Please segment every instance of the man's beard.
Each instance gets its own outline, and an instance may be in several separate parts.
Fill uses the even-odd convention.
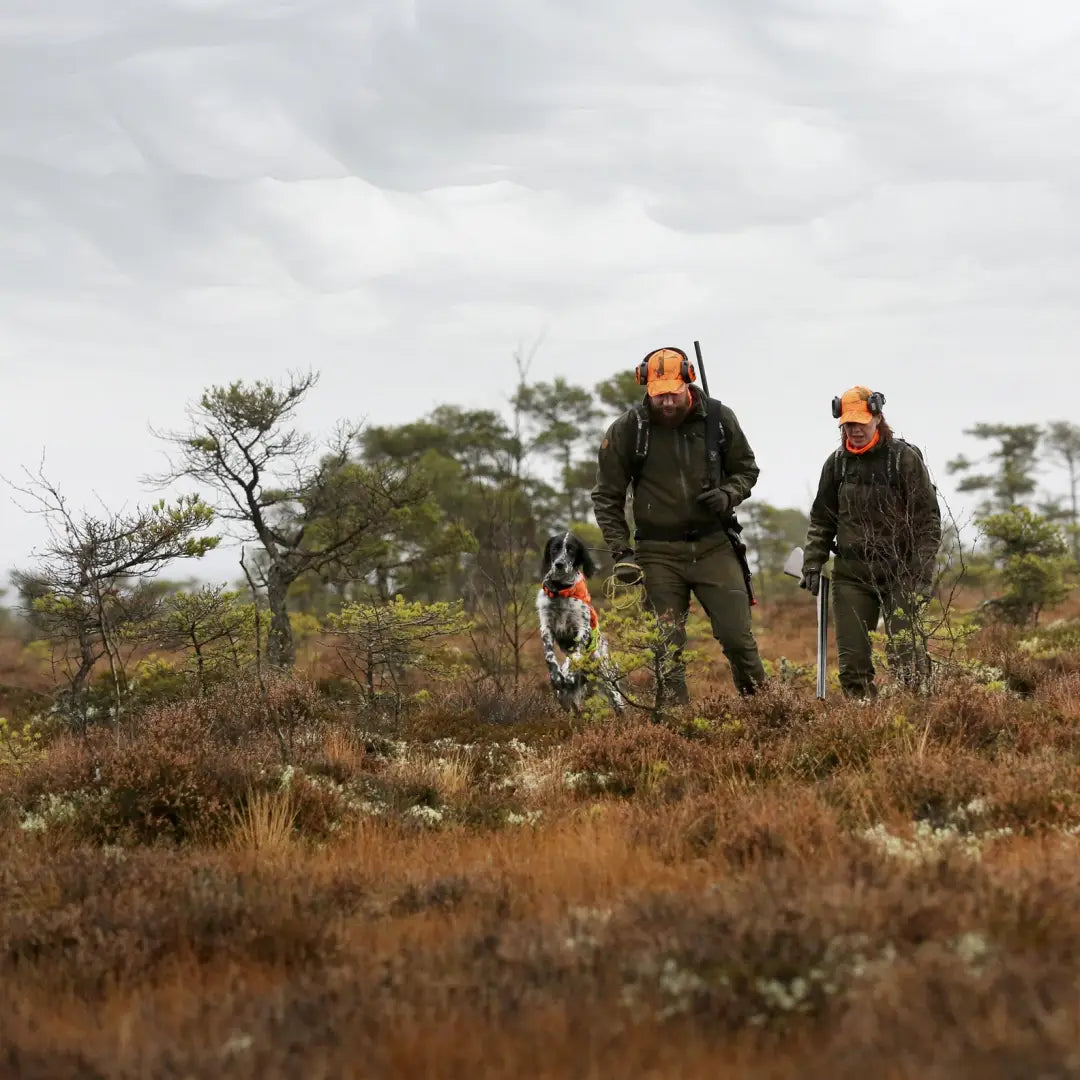
[[[673,428],[679,426],[688,414],[692,406],[692,399],[688,398],[686,402],[669,414],[655,406],[650,409],[653,420],[663,426]]]

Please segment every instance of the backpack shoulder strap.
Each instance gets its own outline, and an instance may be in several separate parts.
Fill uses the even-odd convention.
[[[634,443],[630,467],[631,486],[636,490],[648,455],[649,443],[650,421],[647,404],[643,401],[633,408],[635,432]]]
[[[708,473],[711,485],[715,486],[724,479],[724,454],[726,447],[726,433],[723,426],[722,415],[722,403],[717,399],[709,397],[706,401],[706,448]]]
[[[723,479],[723,457],[726,446],[726,435],[721,417],[722,404],[718,399],[708,398],[706,402],[706,451],[710,477],[715,485]],[[649,451],[650,416],[647,404],[643,401],[633,408],[635,427],[634,446],[630,466],[631,485],[636,489],[640,480]]]
[[[893,442],[894,446],[890,448],[891,453],[895,452],[895,460],[898,465],[901,455],[905,449],[909,450],[915,454],[921,464],[925,467],[925,457],[920,447],[905,440],[900,438],[894,437]],[[937,490],[937,486],[931,478],[931,484],[936,494]],[[899,470],[894,467],[891,473],[896,474]]]

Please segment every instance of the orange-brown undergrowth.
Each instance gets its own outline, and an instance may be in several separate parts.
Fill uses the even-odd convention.
[[[1080,948],[1080,655],[1033,656],[1000,637],[982,643],[1000,678],[957,676],[930,699],[893,695],[869,705],[815,700],[801,677],[742,702],[724,684],[699,684],[697,704],[659,726],[638,718],[573,726],[536,690],[494,704],[454,691],[395,725],[323,696],[304,678],[271,678],[264,699],[251,679],[78,736],[53,736],[44,749],[0,768],[0,1074],[24,1077],[768,1077],[1001,1078],[1074,1075],[1079,1021],[1076,974]],[[809,620],[776,616],[764,654],[804,663]]]

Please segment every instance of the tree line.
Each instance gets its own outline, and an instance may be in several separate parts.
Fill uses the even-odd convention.
[[[521,679],[524,652],[536,633],[533,606],[539,550],[549,532],[571,527],[599,550],[603,545],[590,511],[596,447],[611,418],[641,399],[633,373],[621,373],[587,388],[564,380],[530,381],[527,361],[517,360],[517,381],[505,412],[444,404],[418,419],[393,426],[342,421],[321,440],[295,426],[296,411],[318,384],[317,372],[292,374],[279,384],[261,380],[208,387],[188,409],[185,427],[156,433],[170,450],[169,468],[147,480],[164,487],[187,482],[197,491],[130,513],[77,513],[47,476],[31,475],[21,491],[48,523],[50,538],[32,567],[12,574],[25,611],[43,639],[64,645],[72,701],[79,701],[99,660],[107,662],[118,711],[125,697],[125,651],[146,640],[190,653],[200,686],[219,662],[240,666],[251,654],[275,668],[292,666],[298,633],[317,627],[352,643],[353,661],[373,692],[376,656],[386,650],[386,616],[377,610],[400,596],[394,634],[438,636],[442,627],[469,634],[476,664],[500,688]],[[1060,421],[1046,427],[979,424],[967,432],[988,449],[981,459],[948,462],[961,490],[982,495],[978,519],[989,540],[987,559],[1020,559],[1017,577],[1043,571],[1039,607],[1053,601],[1064,586],[1064,528],[1078,557],[1077,491],[1080,427]],[[788,552],[806,536],[807,517],[801,509],[774,507],[753,497],[739,510],[762,597],[796,586],[780,572]],[[176,589],[158,577],[172,560],[198,559],[225,538],[240,542],[242,579],[232,588]],[[1063,467],[1066,489],[1035,504],[1037,475],[1048,465]]]

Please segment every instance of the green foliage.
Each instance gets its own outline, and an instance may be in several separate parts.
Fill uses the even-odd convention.
[[[48,523],[51,539],[33,570],[13,574],[33,629],[60,648],[69,681],[66,710],[75,726],[85,726],[85,689],[98,660],[107,659],[114,699],[112,712],[119,718],[127,685],[124,648],[142,638],[153,620],[161,593],[152,580],[173,559],[199,558],[218,544],[220,538],[201,535],[214,519],[214,511],[196,495],[183,495],[171,503],[164,499],[129,513],[105,513],[99,516],[74,512],[56,487],[39,474],[27,492],[38,503]]]
[[[398,714],[405,696],[407,674],[410,669],[421,673],[429,679],[446,680],[462,675],[465,669],[458,651],[448,645],[447,639],[467,632],[471,625],[459,602],[407,602],[399,595],[390,603],[349,603],[338,613],[329,616],[328,625],[334,648],[350,676],[363,691],[370,707],[387,700]]]
[[[763,665],[767,678],[786,685],[801,686],[808,689],[814,686],[815,676],[815,667],[813,663],[803,664],[791,661],[785,656],[779,656],[775,662],[763,658]]]
[[[758,596],[763,599],[778,595],[794,595],[799,582],[783,573],[783,566],[793,547],[804,545],[809,525],[808,515],[797,509],[776,507],[752,498],[739,507],[739,516],[744,528],[742,537],[747,546],[755,578],[755,586]]]
[[[594,422],[600,417],[593,395],[583,388],[572,386],[561,376],[550,382],[520,386],[514,400],[515,412],[525,420],[531,431],[528,449],[553,459],[562,483],[564,515],[567,521],[581,518],[586,507],[586,495],[595,474],[595,441]]]
[[[1080,619],[1059,619],[1044,627],[1036,628],[1032,633],[1020,640],[1019,648],[1033,656],[1040,659],[1053,659],[1073,653],[1080,653]]]
[[[251,661],[254,651],[255,612],[253,604],[245,600],[242,593],[219,586],[206,585],[194,592],[179,591],[164,598],[153,627],[151,638],[162,648],[183,650],[187,655],[186,670],[195,675],[201,692],[205,691],[210,682],[227,670],[238,670]]]
[[[310,641],[317,637],[322,629],[322,624],[318,618],[310,613],[290,612],[289,617],[294,641],[301,643]]]
[[[497,562],[504,556],[535,548],[535,511],[545,500],[537,497],[537,484],[521,474],[523,445],[497,413],[442,406],[422,420],[395,427],[371,427],[360,438],[364,460],[373,462],[389,458],[400,463],[429,493],[428,497],[391,520],[373,578],[376,595],[389,596],[398,591],[417,599],[432,601],[466,596],[478,587],[478,577],[500,580],[506,575]]]
[[[963,475],[956,490],[965,493],[985,492],[988,496],[982,507],[984,514],[994,509],[1006,510],[1030,497],[1036,486],[1034,475],[1042,430],[1038,424],[1015,425],[979,423],[964,433],[981,441],[995,444],[985,458],[991,471],[976,472],[977,464],[962,456],[947,463],[948,473]]]
[[[1024,507],[1015,507],[983,519],[982,525],[1000,572],[1005,591],[992,602],[992,607],[1004,621],[1017,625],[1035,625],[1042,610],[1063,602],[1068,592],[1064,577],[1067,564],[1065,540],[1059,527]]]
[[[649,714],[654,719],[661,719],[669,705],[669,691],[673,678],[681,665],[691,664],[702,658],[700,651],[684,648],[680,651],[674,647],[674,625],[641,603],[620,609],[610,607],[604,611],[604,634],[608,642],[609,654],[605,661],[592,652],[581,656],[572,663],[571,669],[584,672],[597,688],[586,702],[582,713],[588,719],[595,719],[607,713],[610,707],[599,689],[605,681],[617,684],[632,709]]]
[[[644,395],[644,388],[638,384],[633,369],[625,369],[596,384],[593,391],[597,400],[612,419],[639,403]]]
[[[133,711],[139,711],[149,706],[169,702],[181,701],[191,693],[191,673],[183,661],[178,662],[156,654],[151,654],[137,661],[127,677],[126,691],[129,704]],[[200,680],[200,690],[204,686]]]
[[[34,721],[26,721],[20,725],[10,722],[7,718],[0,716],[0,767],[9,767],[19,771],[37,753],[42,737],[41,732]]]
[[[280,387],[261,380],[208,388],[191,411],[189,429],[164,436],[179,452],[164,480],[192,477],[216,493],[219,515],[234,523],[241,538],[258,544],[258,555],[248,570],[253,588],[264,587],[270,611],[266,658],[275,667],[289,667],[296,656],[288,612],[288,590],[302,575],[345,571],[357,579],[367,576],[384,547],[395,513],[424,501],[428,491],[391,456],[364,462],[354,460],[360,427],[341,422],[320,452],[313,439],[291,426],[297,407],[318,381],[317,374],[293,375]]]

